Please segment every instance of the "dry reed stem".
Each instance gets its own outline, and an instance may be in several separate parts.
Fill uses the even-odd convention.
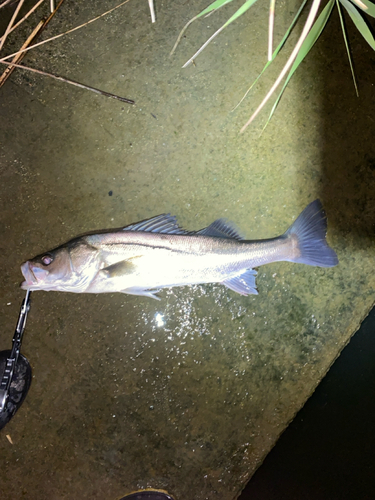
[[[155,23],[156,20],[155,15],[154,5],[153,0],[148,0],[150,10],[151,18],[152,23]]]
[[[1,50],[10,31],[19,12],[24,2],[24,0],[20,0],[19,4],[18,4],[8,25],[0,43],[0,50]]]
[[[22,49],[28,46],[39,33],[42,29],[44,26],[44,20],[41,20],[36,27],[32,32],[24,43],[21,48]],[[0,89],[2,86],[12,73],[14,71],[15,67],[16,66],[8,66],[0,77]],[[13,64],[20,62],[23,58],[25,54],[21,53],[14,57],[12,61]]]
[[[3,6],[4,7],[8,4],[12,2],[14,0],[5,0],[4,2],[0,4],[0,10]]]
[[[135,104],[135,101],[130,99],[126,98],[92,87],[70,80],[60,76],[49,73],[33,68],[22,65],[16,64],[9,62],[0,60],[0,63],[13,67],[27,70],[44,76],[48,76],[54,79],[65,82],[77,87],[85,89],[104,96],[112,98],[131,104]]]
[[[273,40],[274,26],[275,6],[275,1],[277,0],[271,0],[270,2],[269,17],[269,27],[268,48],[268,61],[272,61],[273,47]]]
[[[54,16],[64,1],[65,0],[60,0],[60,1],[55,9],[51,13],[45,21],[43,26],[42,29],[43,30]]]
[[[129,2],[131,0],[125,0],[125,1],[111,9],[91,20],[67,31],[38,43],[19,51],[4,57],[4,58],[0,59],[0,62],[5,62],[20,53],[25,52],[34,48],[42,45],[53,40],[55,40],[65,35],[73,32],[97,20]]]
[[[169,55],[170,56],[172,56],[176,49],[184,33],[190,24],[197,19],[198,19],[198,16],[196,16],[190,20],[183,28],[180,33]]]
[[[57,11],[64,1],[65,0],[61,0],[53,12],[49,15],[47,19],[41,21],[23,45],[22,44],[21,50],[29,46],[33,39],[39,34],[40,34],[54,16]],[[9,66],[0,77],[0,88],[4,84],[16,67],[15,64],[21,61],[25,55],[25,52],[20,52],[12,59],[13,66]]]
[[[39,0],[39,2],[35,5],[30,10],[18,23],[13,26],[9,32],[10,33],[14,30],[34,12],[39,5],[44,1],[46,0]],[[2,40],[4,35],[0,37],[0,41]]]
[[[9,32],[10,33],[14,30],[34,12],[40,4],[44,2],[46,0],[39,0],[39,2],[33,7],[32,8],[18,23],[13,26]],[[1,41],[3,37],[0,37],[0,39]]]

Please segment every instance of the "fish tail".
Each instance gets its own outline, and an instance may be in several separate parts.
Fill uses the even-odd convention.
[[[322,267],[332,267],[338,265],[338,258],[334,250],[329,247],[326,240],[327,224],[327,219],[320,200],[317,199],[308,205],[298,217],[289,229],[286,231],[285,236],[290,237],[292,236],[298,240],[299,256],[290,260],[293,262]]]

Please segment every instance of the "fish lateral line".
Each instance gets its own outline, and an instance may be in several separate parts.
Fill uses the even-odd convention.
[[[105,230],[76,237],[61,246],[27,261],[20,267],[25,280],[20,286],[24,289],[52,291],[68,291],[78,293],[107,293],[120,292],[156,298],[155,294],[163,288],[208,283],[219,283],[242,295],[257,294],[254,268],[273,262],[284,261],[322,267],[335,267],[339,261],[335,252],[326,241],[327,219],[320,200],[315,200],[307,206],[283,234],[269,239],[249,240],[243,239],[235,225],[225,219],[218,219],[206,228],[189,233],[178,226],[176,217],[164,214],[117,230]]]

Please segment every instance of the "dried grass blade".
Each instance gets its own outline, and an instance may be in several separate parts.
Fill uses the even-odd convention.
[[[148,0],[150,10],[151,18],[152,23],[155,23],[156,20],[154,6],[153,0]]]
[[[14,30],[28,18],[45,0],[39,0],[36,5],[34,5],[24,17],[13,26],[9,32],[10,33]],[[0,39],[1,41],[3,37],[0,37]]]
[[[269,27],[268,48],[268,61],[272,61],[273,45],[273,38],[274,26],[275,6],[275,0],[270,0],[269,21]]]
[[[119,96],[102,90],[73,81],[60,76],[49,73],[29,67],[4,61],[0,61],[0,63],[13,67],[27,70],[41,75],[50,77],[57,80],[76,86],[83,89],[88,90],[101,95],[112,98],[131,104],[135,104],[135,101],[130,99]]]
[[[22,6],[24,2],[24,0],[20,0],[19,4],[17,6],[9,23],[4,34],[0,43],[0,50],[1,50],[9,33]]]
[[[89,21],[58,35],[55,36],[33,45],[20,51],[14,53],[4,57],[4,58],[0,59],[0,62],[5,62],[13,57],[19,53],[23,52],[27,52],[27,51],[42,45],[53,40],[55,40],[63,36],[71,33],[93,22],[110,13],[129,2],[131,0],[125,0],[125,1],[109,10],[94,18]]]
[[[185,68],[192,63],[195,58],[200,54],[213,39],[223,30],[225,26],[223,26],[217,30],[200,48],[182,67],[183,68]]]
[[[21,49],[22,49],[28,46],[39,33],[42,29],[44,26],[44,22],[42,19],[34,29],[22,46]],[[0,88],[2,87],[5,82],[9,77],[11,75],[15,68],[15,66],[8,66],[0,77]],[[13,64],[20,62],[23,58],[25,54],[21,53],[14,57],[12,61]]]
[[[14,0],[5,0],[4,2],[0,4],[0,9],[4,7],[13,1]]]
[[[198,17],[199,16],[196,16],[190,20],[183,28],[180,33],[169,55],[170,56],[172,56],[176,49],[184,33],[190,24],[195,21]]]

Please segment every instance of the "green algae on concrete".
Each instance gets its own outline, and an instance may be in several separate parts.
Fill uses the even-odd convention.
[[[199,230],[220,216],[234,221],[249,239],[271,237],[282,233],[309,202],[319,196],[327,211],[329,223],[328,240],[338,254],[341,264],[332,270],[282,263],[260,267],[257,282],[260,296],[242,297],[218,285],[187,287],[161,292],[162,302],[117,294],[97,296],[34,292],[22,350],[33,366],[34,380],[25,403],[1,435],[2,498],[114,499],[141,487],[164,488],[179,500],[234,499],[292,418],[313,391],[374,302],[374,146],[372,138],[374,95],[368,68],[374,55],[356,40],[354,59],[361,68],[363,98],[352,100],[350,76],[336,66],[340,32],[324,35],[306,62],[303,74],[295,76],[267,130],[259,137],[261,125],[240,136],[238,132],[255,101],[230,112],[264,63],[267,6],[254,6],[253,17],[264,22],[264,31],[254,30],[249,19],[242,19],[206,49],[195,66],[181,71],[181,66],[198,42],[214,30],[212,17],[193,27],[173,58],[167,58],[181,27],[205,2],[169,2],[157,6],[157,23],[150,25],[147,2],[130,2],[124,9],[70,36],[31,52],[24,62],[136,100],[134,107],[19,71],[1,90],[0,238],[2,253],[0,299],[0,349],[8,348],[23,294],[18,287],[22,279],[19,267],[24,260],[86,231],[121,226],[165,212],[176,214],[182,227]],[[63,5],[47,36],[88,20],[115,4],[91,1],[90,5]],[[272,79],[272,74],[252,96],[258,102]],[[227,14],[217,13],[218,27]],[[341,84],[339,97],[334,82]]]

